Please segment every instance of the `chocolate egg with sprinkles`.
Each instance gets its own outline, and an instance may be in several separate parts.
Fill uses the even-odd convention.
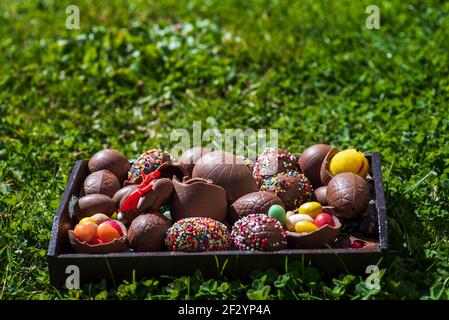
[[[271,147],[273,148],[266,148],[260,155],[254,165],[253,174],[257,182],[261,183],[264,177],[271,176],[278,174],[278,173],[292,171],[296,170],[297,164],[297,160],[295,156],[289,152],[281,149]]]
[[[232,228],[231,236],[232,236],[235,248],[241,250],[276,251],[286,249],[287,247],[286,233],[278,219],[272,218],[265,214],[250,214],[237,221]]]
[[[129,170],[128,175],[128,184],[139,184],[142,180],[142,171],[144,174],[148,174],[156,170],[164,163],[171,163],[171,157],[169,153],[163,150],[159,149],[152,149],[145,152],[134,161]]]
[[[260,190],[274,193],[278,197],[281,199],[284,205],[287,210],[294,210],[302,204],[312,199],[313,188],[309,181],[305,176],[305,175],[296,171],[291,171],[286,173],[280,173],[274,176],[265,178],[260,186]]]
[[[167,232],[165,241],[169,250],[174,251],[192,252],[213,251],[220,251],[227,250],[231,247],[232,241],[228,228],[222,223],[211,218],[203,217],[191,217],[180,220],[172,225]]]

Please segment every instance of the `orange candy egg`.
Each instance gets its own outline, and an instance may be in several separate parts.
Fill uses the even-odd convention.
[[[121,236],[118,230],[110,223],[109,222],[111,221],[105,221],[98,226],[98,232],[97,230],[98,238],[104,243],[110,242],[117,238]]]
[[[74,230],[75,235],[79,241],[84,242],[91,242],[95,237],[96,239],[98,226],[95,223],[88,221],[81,224],[76,225],[75,229]]]

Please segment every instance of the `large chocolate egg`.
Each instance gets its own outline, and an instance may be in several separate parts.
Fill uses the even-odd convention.
[[[312,186],[304,174],[300,173],[297,171],[291,171],[287,173],[280,173],[274,176],[270,177],[264,179],[260,187],[260,191],[266,191],[272,193],[281,199],[284,205],[287,210],[293,210],[297,208],[302,204],[311,200],[313,190]]]
[[[173,179],[174,191],[170,200],[170,211],[173,221],[177,221],[189,217],[208,217],[219,221],[224,222],[226,217],[227,207],[226,191],[220,186],[213,184],[211,180],[199,178],[192,178],[183,182]]]
[[[253,213],[260,214],[268,214],[268,211],[272,205],[276,204],[284,207],[282,200],[274,194],[270,192],[262,191],[257,191],[243,196],[236,200],[230,207],[228,211],[227,219],[229,223],[234,224],[238,220],[243,217]]]
[[[74,210],[76,217],[78,221],[85,217],[88,217],[94,214],[99,213],[103,213],[110,216],[114,213],[115,207],[114,201],[108,196],[101,194],[91,194],[83,197],[79,199],[75,205]]]
[[[213,183],[224,188],[227,194],[227,202],[229,206],[231,204],[236,200],[242,196],[258,190],[257,184],[253,176],[241,159],[229,153],[221,151],[216,151],[208,153],[199,159],[193,170],[192,177],[195,178],[203,178],[212,180]]]
[[[260,155],[254,165],[253,173],[255,178],[257,182],[260,182],[264,177],[268,176],[272,176],[282,172],[292,171],[296,170],[297,160],[295,156],[287,151],[277,148],[266,148]]]
[[[178,164],[183,166],[187,171],[189,176],[192,176],[192,172],[195,165],[200,158],[207,153],[211,152],[208,148],[200,147],[195,147],[185,151],[181,156],[178,161]]]
[[[149,213],[151,214],[143,214],[134,219],[129,228],[128,235],[129,246],[135,251],[140,252],[147,252],[162,251],[164,248],[164,241],[166,233],[171,224],[169,219],[162,215]]]
[[[301,169],[305,176],[309,179],[315,189],[323,185],[321,181],[320,173],[322,164],[327,154],[332,148],[330,145],[322,144],[317,144],[311,146],[304,151],[299,158],[298,162]]]
[[[107,149],[98,152],[89,160],[88,165],[90,172],[94,172],[102,170],[108,170],[114,174],[122,184],[127,177],[128,172],[130,165],[128,159],[123,154],[116,150]]]
[[[101,171],[96,171],[87,176],[84,182],[84,188],[85,194],[103,194],[112,197],[120,188],[120,183],[117,177],[113,173],[108,170],[99,170]]]
[[[334,207],[338,216],[347,219],[352,219],[357,218],[367,209],[370,199],[370,189],[366,180],[354,173],[342,173],[333,177],[328,184],[327,189],[327,199],[328,205]]]

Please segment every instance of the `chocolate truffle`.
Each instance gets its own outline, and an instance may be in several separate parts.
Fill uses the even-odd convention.
[[[327,187],[327,199],[328,205],[334,207],[338,216],[342,218],[349,219],[357,218],[367,209],[370,199],[370,190],[367,181],[361,177],[353,173],[342,173],[333,177],[330,181]]]
[[[185,151],[181,156],[178,161],[178,164],[182,165],[186,170],[189,176],[192,176],[192,172],[195,165],[200,158],[207,153],[211,152],[208,148],[200,147],[195,147]]]
[[[125,179],[126,180],[128,172],[130,165],[128,159],[123,154],[116,150],[108,149],[97,152],[89,161],[88,166],[90,172],[94,172],[102,170],[108,170],[114,174],[118,179],[121,185]]]
[[[83,197],[79,199],[74,208],[75,215],[78,221],[85,217],[88,217],[94,214],[99,213],[103,213],[110,216],[114,213],[115,207],[114,201],[108,196],[101,194],[91,194]]]
[[[297,159],[294,155],[284,150],[276,148],[266,148],[260,155],[257,160],[254,166],[253,174],[257,182],[260,183],[264,177],[271,176],[275,175],[282,172],[286,172],[296,170]]]
[[[208,217],[223,222],[225,221],[227,209],[226,191],[220,186],[213,184],[211,180],[196,178],[192,178],[183,182],[173,179],[174,191],[170,200],[170,211],[173,221],[177,221],[189,217]]]
[[[178,221],[168,230],[166,238],[166,244],[169,250],[174,251],[196,252],[207,251],[217,251],[228,250],[232,243],[231,237],[228,228],[222,223],[213,219],[204,217],[191,217]]]
[[[313,189],[309,181],[303,174],[296,171],[291,171],[287,173],[280,173],[274,176],[270,177],[264,179],[259,190],[273,193],[281,199],[284,205],[287,210],[294,210],[302,204],[311,200]]]
[[[258,190],[257,184],[254,178],[241,159],[229,153],[221,151],[216,151],[208,153],[199,159],[193,170],[192,177],[195,178],[199,178],[210,179],[215,184],[224,188],[227,194],[227,202],[229,206],[231,204],[236,200],[242,196]]]
[[[323,206],[327,206],[327,198],[326,193],[327,195],[327,186],[323,186],[318,188],[313,192],[317,201],[318,202]]]
[[[114,201],[116,210],[118,210],[119,209],[122,198],[126,198],[127,197],[134,191],[138,188],[138,185],[137,184],[133,184],[122,188],[120,189],[113,195],[112,200]]]
[[[284,207],[282,200],[271,192],[261,191],[257,191],[243,196],[236,200],[230,207],[228,211],[227,219],[229,223],[234,224],[238,220],[243,217],[254,213],[263,214],[267,214],[271,206],[275,204],[279,205]]]
[[[301,169],[304,174],[309,180],[314,188],[317,188],[323,185],[321,181],[320,173],[322,164],[327,154],[332,148],[330,145],[322,144],[317,144],[311,146],[304,151],[299,158],[298,163]]]
[[[141,173],[149,174],[157,169],[164,163],[171,163],[171,158],[169,153],[164,151],[160,149],[152,149],[145,152],[134,161],[128,173],[128,184],[141,183],[142,179]]]
[[[148,214],[143,214],[134,219],[129,228],[128,233],[128,239],[130,247],[135,251],[140,252],[147,252],[162,251],[164,248],[164,240],[165,234],[170,226],[170,221],[164,215],[150,213]]]
[[[153,189],[142,196],[139,201],[136,208],[132,210],[121,212],[126,221],[130,222],[134,220],[139,214],[150,211],[159,211],[160,207],[164,205],[168,204],[171,195],[173,191],[173,185],[170,179],[166,178],[158,179],[153,181]],[[126,200],[131,194],[132,192],[125,197],[122,197],[120,204],[120,208]]]
[[[232,228],[231,236],[233,237],[234,245],[238,250],[246,250],[275,251],[285,249],[287,248],[286,233],[278,219],[272,218],[265,214],[250,214],[237,221]]]
[[[120,188],[120,183],[117,177],[111,172],[107,170],[101,170],[92,173],[85,178],[84,185],[84,190],[86,195],[91,194],[103,194],[112,197]]]

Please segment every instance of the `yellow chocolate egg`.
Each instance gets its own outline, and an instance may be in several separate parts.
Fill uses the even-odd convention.
[[[79,221],[79,224],[88,223],[86,222],[91,222],[96,223],[94,219],[90,217],[86,217],[84,218]]]
[[[330,161],[329,165],[329,169],[330,173],[334,176],[340,173],[351,172],[356,174],[364,178],[366,177],[368,172],[369,166],[368,161],[363,153],[358,151],[354,149],[348,149],[337,153]]]

